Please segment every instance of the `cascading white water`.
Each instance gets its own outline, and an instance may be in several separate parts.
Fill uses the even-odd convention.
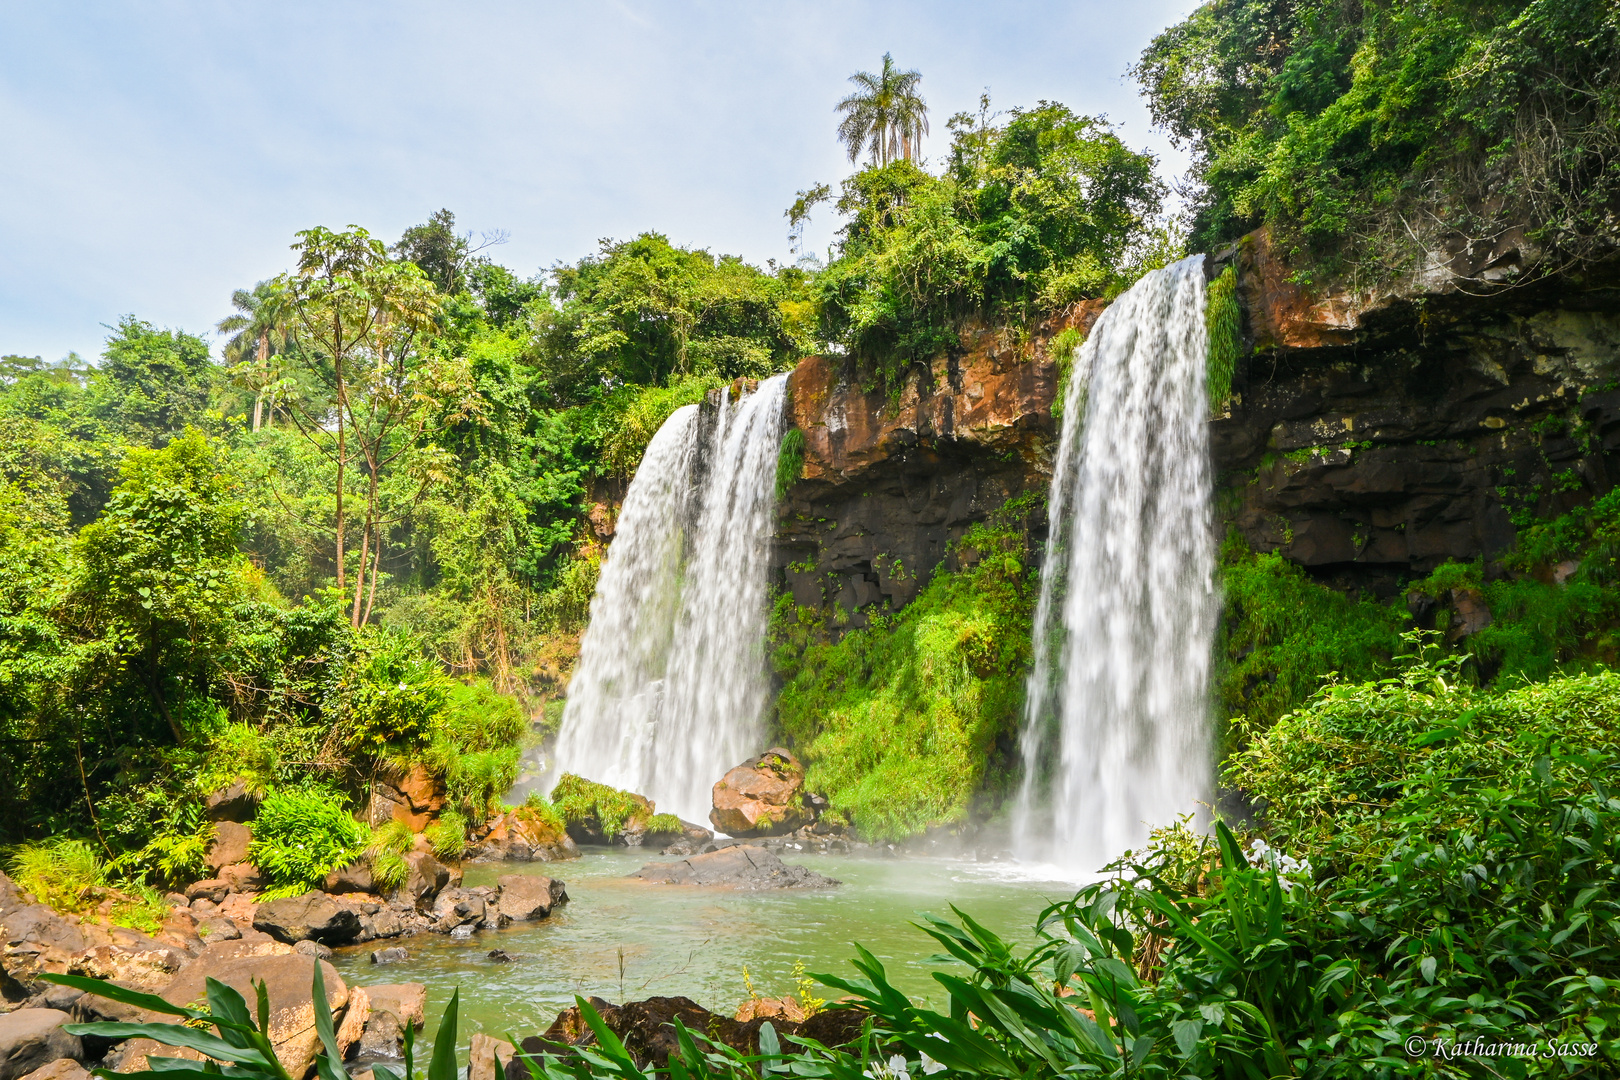
[[[728,769],[758,750],[767,689],[764,665],[767,560],[775,507],[775,466],[781,438],[787,376],[776,376],[733,405],[724,396],[705,447],[697,405],[676,411],[654,437],[630,486],[591,606],[591,616],[568,694],[552,775],[568,772],[649,796],[663,810],[700,823],[707,819],[710,786]]]
[[[1146,840],[1150,829],[1197,811],[1210,795],[1208,675],[1217,614],[1206,381],[1205,279],[1201,255],[1144,276],[1103,313],[1075,358],[1049,500],[1050,536],[1035,624],[1035,654],[1022,741],[1024,781],[1015,812],[1015,842],[1021,856],[1089,874]]]

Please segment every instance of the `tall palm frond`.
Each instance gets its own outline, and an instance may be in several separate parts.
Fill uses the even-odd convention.
[[[231,335],[223,348],[224,358],[234,366],[248,365],[247,381],[255,388],[253,430],[258,430],[261,424],[265,385],[275,381],[270,362],[272,355],[284,351],[290,339],[292,307],[284,282],[279,278],[259,282],[252,290],[238,289],[232,293],[232,304],[238,311],[217,323],[218,332]]]
[[[874,164],[885,165],[899,158],[911,159],[919,152],[921,140],[929,131],[926,103],[918,92],[921,76],[919,71],[898,71],[889,53],[885,53],[880,73],[858,72],[849,79],[858,89],[836,105],[834,110],[845,115],[838,128],[838,137],[846,146],[850,161],[855,163],[864,149],[869,153]]]

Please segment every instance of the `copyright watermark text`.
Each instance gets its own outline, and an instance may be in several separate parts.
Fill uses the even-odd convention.
[[[1481,1037],[1465,1040],[1430,1038],[1414,1035],[1405,1040],[1405,1050],[1413,1058],[1430,1057],[1443,1060],[1484,1058],[1595,1058],[1598,1050],[1598,1043],[1555,1040],[1522,1042],[1506,1040],[1488,1040]]]

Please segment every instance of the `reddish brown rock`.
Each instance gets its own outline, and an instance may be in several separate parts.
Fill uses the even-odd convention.
[[[549,862],[579,857],[578,843],[564,831],[555,829],[526,807],[519,807],[511,812],[499,815],[488,822],[484,833],[467,853],[468,861],[504,860]]]
[[[733,768],[713,787],[710,820],[718,831],[735,837],[754,837],[786,834],[814,821],[815,813],[804,802],[804,768],[791,753],[781,748],[773,748],[758,757]]]
[[[228,865],[248,862],[249,850],[252,840],[251,826],[233,821],[226,820],[216,823],[214,838],[206,859],[207,865],[217,871]]]
[[[303,1078],[312,1066],[319,1042],[315,1026],[312,992],[314,965],[320,963],[329,1007],[340,1014],[349,1001],[350,991],[335,969],[325,962],[291,952],[265,955],[256,953],[248,942],[231,942],[209,947],[202,956],[186,967],[160,995],[173,1004],[186,1004],[204,997],[208,977],[234,988],[250,1003],[256,997],[255,981],[266,986],[270,1009],[268,1036],[280,1061],[292,1077]],[[148,1055],[169,1056],[200,1060],[200,1054],[165,1047],[148,1038],[129,1042],[117,1067],[118,1072],[144,1071]]]
[[[403,776],[389,781],[379,780],[373,786],[370,819],[373,826],[381,826],[392,820],[403,822],[415,832],[421,832],[439,813],[445,805],[445,794],[442,778],[434,776],[423,766],[417,765]]]

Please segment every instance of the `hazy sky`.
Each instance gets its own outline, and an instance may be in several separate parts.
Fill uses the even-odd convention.
[[[937,158],[948,144],[945,120],[989,90],[996,108],[1053,100],[1121,122],[1126,143],[1158,152],[1167,175],[1184,166],[1151,124],[1124,71],[1155,33],[1193,8],[1196,0],[1072,0],[1068,3],[468,3],[382,2],[153,3],[7,3],[0,13],[0,353],[98,356],[107,324],[125,314],[202,333],[229,312],[229,293],[289,267],[292,233],[308,226],[360,224],[389,241],[442,206],[454,211],[463,230],[508,229],[511,241],[490,254],[526,275],[594,251],[599,239],[658,229],[677,242],[763,261],[789,258],[783,212],[799,189],[849,174],[832,110],[853,70],[877,68],[886,49],[902,67],[920,69],[934,131],[923,150]],[[834,223],[824,211],[806,237],[824,251]]]

